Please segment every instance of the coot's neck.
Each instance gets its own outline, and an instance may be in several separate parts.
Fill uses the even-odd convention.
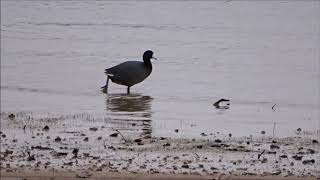
[[[151,59],[149,58],[144,58],[143,60],[146,67],[147,65],[147,67],[152,69]]]

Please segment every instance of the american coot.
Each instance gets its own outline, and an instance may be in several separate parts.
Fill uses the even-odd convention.
[[[117,84],[127,86],[127,93],[130,93],[130,87],[136,84],[141,82],[145,79],[151,74],[152,70],[151,58],[152,59],[157,59],[153,57],[153,52],[150,50],[148,50],[144,52],[143,57],[143,62],[137,61],[128,61],[115,66],[107,69],[105,69],[105,74],[106,72],[107,78],[106,85],[102,87],[102,91],[107,94],[108,87],[108,83],[110,77],[111,81]]]

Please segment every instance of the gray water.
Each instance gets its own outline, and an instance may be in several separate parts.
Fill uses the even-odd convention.
[[[295,131],[299,127],[306,134],[319,136],[320,126],[320,78],[320,20],[320,1],[139,1],[9,1],[1,1],[1,112],[16,113],[22,112],[45,116],[68,115],[85,113],[93,117],[101,117],[110,119],[117,124],[139,121],[149,125],[153,136],[191,137],[200,138],[200,133],[225,134],[231,133],[235,136],[259,135],[261,131],[266,131],[266,135],[273,135],[274,124],[276,137],[296,136]],[[103,94],[99,89],[105,82],[104,69],[127,60],[141,60],[142,54],[147,49],[153,50],[158,60],[153,62],[153,72],[145,81],[131,88],[132,95],[126,95],[126,87],[110,83],[108,95]],[[229,109],[215,109],[212,104],[221,98],[226,98],[231,100]],[[79,120],[74,122],[78,126],[93,123],[100,125],[107,125],[112,121],[86,122]],[[179,133],[175,133],[174,129],[179,129]]]

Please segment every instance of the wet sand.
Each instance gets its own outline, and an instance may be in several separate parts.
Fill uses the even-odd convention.
[[[14,116],[7,113],[1,113],[1,176],[6,178],[13,177],[30,177],[34,179],[52,174],[53,179],[66,178],[100,178],[111,175],[114,179],[146,178],[146,174],[152,178],[180,179],[181,175],[193,179],[219,177],[226,173],[226,178],[236,179],[240,177],[265,178],[320,178],[320,169],[319,154],[320,148],[319,141],[302,135],[297,135],[296,137],[280,138],[266,136],[252,137],[235,137],[202,133],[202,138],[194,139],[183,138],[153,137],[145,126],[141,126],[142,130],[135,133],[108,127],[87,127],[82,124],[78,127],[68,123],[72,122],[73,117],[76,121],[80,116],[59,117],[46,117],[37,118],[36,115],[19,113]],[[27,120],[33,119],[31,123]]]
[[[120,173],[122,174],[116,173],[103,173],[91,172],[91,176],[85,179],[94,179],[99,180],[99,179],[122,180],[139,179],[143,180],[148,179],[158,180],[162,179],[175,180],[184,180],[182,179],[189,180],[218,180],[246,180],[244,179],[251,180],[288,180],[313,179],[317,178],[296,177],[290,176],[291,177],[271,176],[238,176],[222,174],[218,174],[209,176],[185,175],[179,175],[157,174],[134,174]],[[17,180],[22,178],[35,180],[42,179],[58,180],[63,179],[67,179],[71,180],[76,179],[83,179],[83,177],[79,177],[76,173],[70,173],[38,172],[25,172],[13,173],[1,172],[1,180]]]

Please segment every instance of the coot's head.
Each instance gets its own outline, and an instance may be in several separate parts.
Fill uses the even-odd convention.
[[[144,52],[143,56],[143,60],[146,61],[150,61],[150,59],[157,59],[153,57],[153,52],[150,50],[148,50]]]

